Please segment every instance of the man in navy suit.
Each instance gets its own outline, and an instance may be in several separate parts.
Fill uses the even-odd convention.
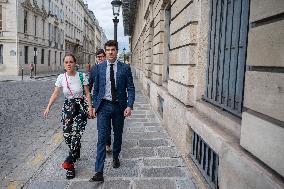
[[[93,73],[94,81],[93,98],[94,114],[97,118],[98,141],[97,144],[97,154],[95,168],[96,173],[90,180],[90,182],[103,182],[104,180],[103,173],[105,157],[106,157],[106,150],[105,146],[106,144],[107,130],[108,126],[112,123],[114,135],[113,148],[113,168],[117,168],[120,166],[119,155],[121,150],[122,138],[125,117],[130,116],[132,111],[135,98],[135,89],[130,66],[117,60],[118,46],[116,41],[110,40],[105,45],[105,51],[107,60],[102,63],[97,65]]]
[[[104,50],[103,49],[99,49],[98,51],[97,49],[96,56],[96,60],[97,62],[95,66],[94,64],[92,67],[90,71],[89,82],[89,88],[91,93],[92,91],[93,85],[94,81],[94,77],[95,76],[91,75],[95,73],[96,65],[104,62],[106,59],[106,55]],[[111,125],[109,125],[108,132],[106,139],[106,151],[109,155],[110,154],[112,150],[111,149]]]

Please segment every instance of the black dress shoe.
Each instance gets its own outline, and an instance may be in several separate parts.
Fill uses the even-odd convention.
[[[113,168],[119,168],[120,166],[120,162],[118,158],[114,158],[113,161]]]
[[[103,172],[98,172],[88,181],[93,182],[104,182]]]

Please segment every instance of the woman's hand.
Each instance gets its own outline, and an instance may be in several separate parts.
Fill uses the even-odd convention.
[[[93,115],[92,113],[94,119],[95,117],[96,119],[96,111],[94,107],[93,109]]]
[[[44,117],[47,118],[48,116],[48,114],[50,110],[51,109],[47,107],[44,112]]]
[[[45,110],[43,114],[46,119],[47,117],[49,112],[52,105],[58,97],[60,93],[60,89],[59,87],[55,87],[54,91],[50,98],[49,102],[46,109]]]
[[[88,109],[88,114],[90,119],[94,118],[93,117],[93,109],[94,108],[90,107]]]

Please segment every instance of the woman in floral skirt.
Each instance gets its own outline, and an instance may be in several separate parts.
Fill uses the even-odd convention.
[[[80,159],[81,138],[86,126],[88,117],[92,117],[93,112],[92,107],[88,84],[88,80],[85,74],[80,72],[77,72],[75,68],[76,62],[75,56],[71,54],[67,54],[64,58],[64,67],[66,71],[64,74],[60,74],[57,79],[55,84],[55,88],[53,93],[50,98],[48,105],[44,112],[44,116],[47,117],[51,107],[58,97],[62,88],[65,97],[64,104],[62,110],[62,118],[61,120],[63,124],[63,134],[65,141],[69,148],[69,154],[62,165],[63,168],[67,170],[66,177],[67,179],[71,179],[75,177],[75,169],[74,164],[79,157]]]

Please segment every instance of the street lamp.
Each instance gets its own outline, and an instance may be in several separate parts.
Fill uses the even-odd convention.
[[[115,18],[113,19],[114,25],[114,40],[117,41],[117,24],[119,23],[119,19],[116,17],[119,17],[120,9],[121,4],[122,6],[122,2],[119,0],[114,0],[111,2],[113,10],[113,14]]]
[[[37,68],[37,49],[35,46],[34,51],[34,76],[36,76]]]
[[[125,53],[126,49],[124,47],[123,49],[124,59],[124,63],[127,63],[125,62],[126,60],[126,54]]]

